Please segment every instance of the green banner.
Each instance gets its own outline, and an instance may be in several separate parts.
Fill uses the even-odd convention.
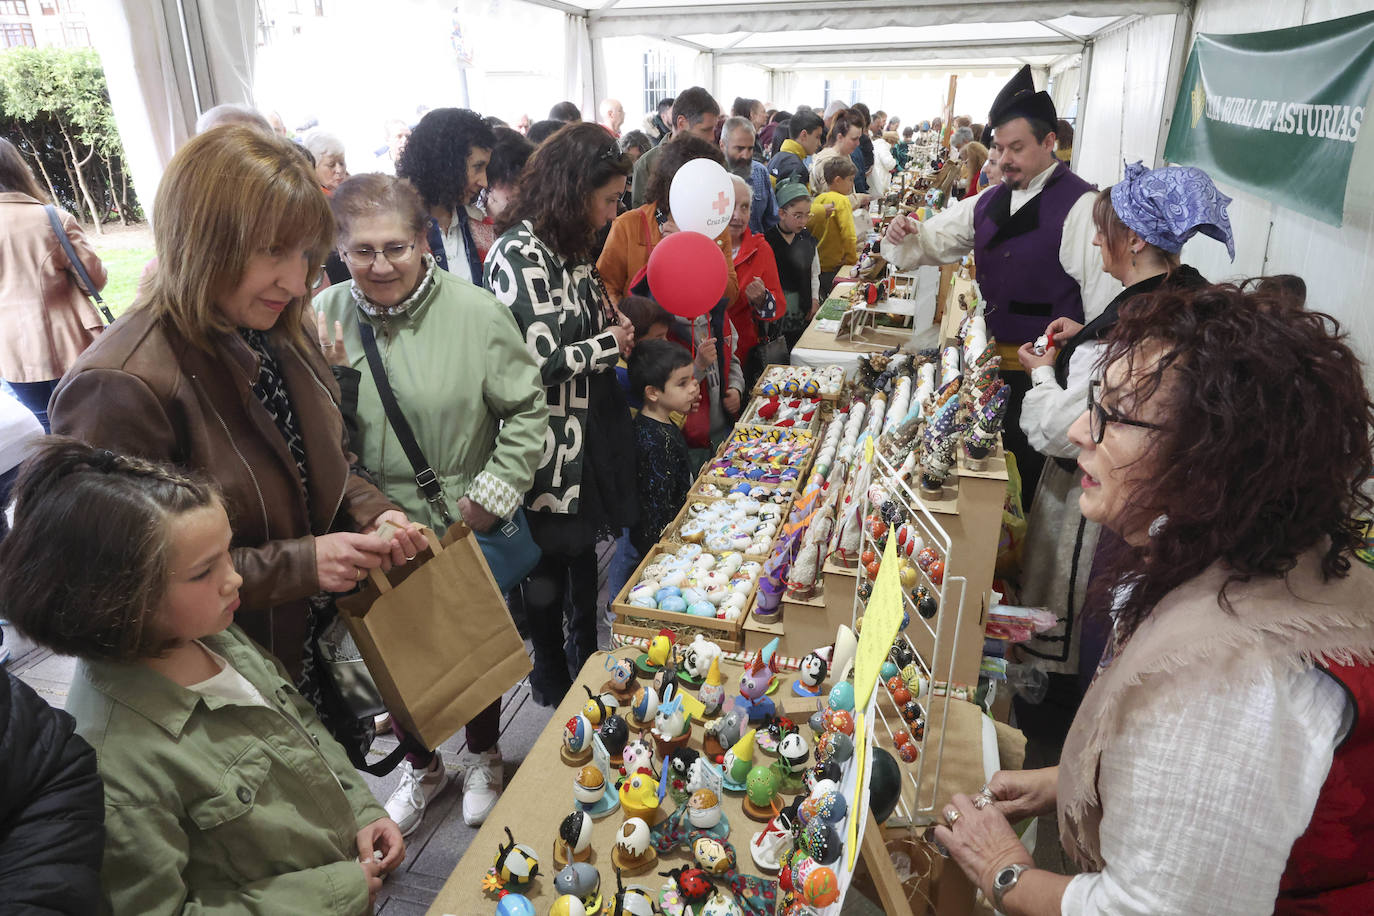
[[[1373,12],[1287,29],[1231,35],[1197,34],[1182,81],[1165,150],[1167,161],[1201,167],[1215,177],[1333,225],[1341,226],[1352,157],[1374,83],[1374,16]]]

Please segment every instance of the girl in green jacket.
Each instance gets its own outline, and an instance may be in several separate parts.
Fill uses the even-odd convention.
[[[114,914],[314,912],[350,916],[369,911],[384,876],[404,860],[403,838],[281,668],[233,624],[241,581],[229,553],[231,530],[222,502],[213,486],[165,467],[54,437],[31,458],[16,486],[15,526],[0,546],[0,613],[37,644],[80,659],[67,704],[81,734],[96,750],[105,789],[106,844],[102,869],[103,892]]]

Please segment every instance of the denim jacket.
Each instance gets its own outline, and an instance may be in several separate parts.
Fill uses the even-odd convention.
[[[269,707],[244,705],[195,693],[140,665],[83,660],[73,681],[68,706],[82,736],[95,748],[105,786],[106,846],[101,872],[104,893],[114,914],[229,913],[323,913],[355,916],[368,910],[368,892],[355,844],[359,829],[386,815],[342,750],[326,732],[308,702],[289,684],[279,663],[268,658],[235,626],[201,641],[224,658],[259,691]]]

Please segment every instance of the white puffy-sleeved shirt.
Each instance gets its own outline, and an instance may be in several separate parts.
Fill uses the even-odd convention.
[[[1096,231],[1091,214],[1097,191],[1088,191],[1074,204],[1065,220],[1059,252],[1061,267],[1079,284],[1086,323],[1092,321],[1122,290],[1121,284],[1103,270],[1100,254],[1092,244]],[[900,271],[920,266],[953,263],[973,250],[975,239],[975,207],[980,195],[960,200],[921,224],[890,252],[884,245],[884,254]],[[1012,215],[1040,193],[1054,169],[1053,165],[1032,179],[1025,190],[1011,190],[1010,211]]]
[[[1354,713],[1340,684],[1312,667],[1295,673],[1275,664],[1250,684],[1222,683],[1215,689],[1195,691],[1180,704],[1178,692],[1161,691],[1121,725],[1121,734],[1101,755],[1097,782],[1103,807],[1099,851],[1106,870],[1074,876],[1061,899],[1064,916],[1172,914],[1239,916],[1272,912],[1292,844],[1307,828],[1336,750],[1353,724]]]
[[[1079,345],[1070,356],[1066,387],[1059,387],[1053,365],[1039,366],[1031,372],[1032,386],[1023,397],[1020,425],[1032,449],[1049,457],[1075,459],[1081,450],[1069,440],[1068,430],[1087,406],[1087,394],[1093,368],[1105,345],[1101,340]]]

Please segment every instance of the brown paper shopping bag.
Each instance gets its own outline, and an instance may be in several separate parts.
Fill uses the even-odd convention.
[[[437,748],[490,703],[497,700],[531,671],[532,666],[507,607],[472,532],[459,521],[439,541],[432,530],[424,529],[431,548],[418,554],[414,561],[387,574],[375,569],[368,584],[356,594],[338,601],[338,607],[392,716],[429,749]]]

